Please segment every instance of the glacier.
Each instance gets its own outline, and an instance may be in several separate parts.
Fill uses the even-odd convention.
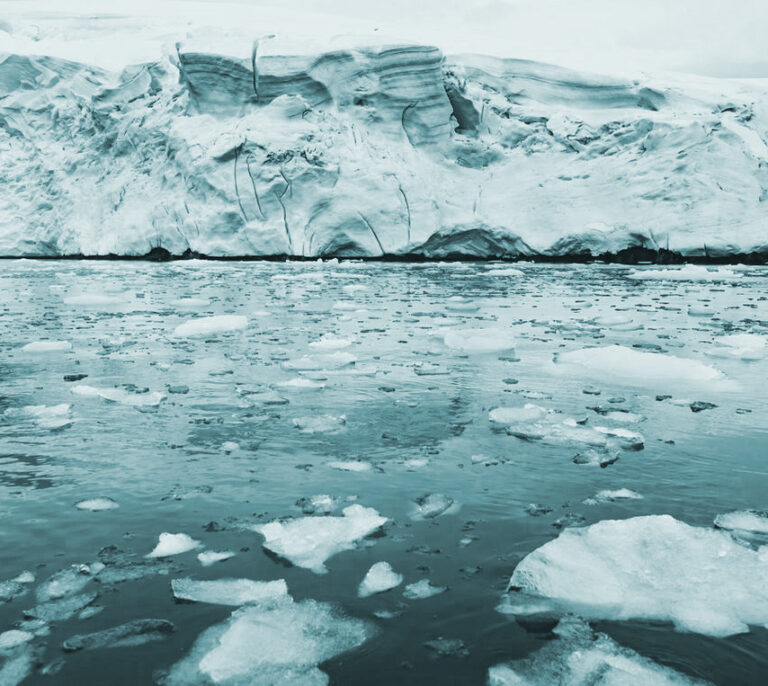
[[[608,256],[625,260],[766,260],[768,247],[764,202],[768,199],[768,81],[701,77],[603,76],[529,60],[473,54],[445,54],[436,46],[349,35],[309,44],[280,35],[180,32],[152,60],[109,67],[18,48],[10,25],[0,29],[0,186],[0,256],[111,256],[497,258],[585,259]]]

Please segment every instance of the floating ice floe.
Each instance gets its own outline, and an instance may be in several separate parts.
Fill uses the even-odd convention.
[[[334,370],[354,364],[357,359],[352,353],[337,351],[332,353],[308,356],[284,362],[282,366],[286,369],[296,371],[309,371]]]
[[[723,358],[736,358],[748,361],[755,361],[763,359],[768,351],[768,340],[766,337],[754,334],[736,334],[719,337],[716,341],[721,346],[705,352],[709,357]]]
[[[137,393],[118,388],[102,388],[85,385],[77,385],[71,389],[72,393],[85,397],[98,397],[111,402],[139,407],[151,407],[158,406],[162,401],[166,397],[164,393],[157,392]]]
[[[21,348],[22,352],[35,353],[60,352],[72,350],[72,344],[68,341],[61,341],[45,340],[43,341],[37,341],[28,343]]]
[[[358,588],[358,597],[363,598],[390,590],[398,586],[402,583],[403,579],[402,575],[394,571],[390,564],[382,561],[378,562],[371,566]]]
[[[720,268],[711,270],[699,265],[687,264],[680,268],[664,269],[634,270],[627,274],[627,278],[638,280],[660,280],[683,281],[732,281],[742,279],[744,274],[724,268]]]
[[[124,304],[128,301],[128,296],[125,294],[111,295],[99,293],[87,293],[78,295],[64,297],[63,302],[68,305],[91,307],[106,307]]]
[[[52,430],[62,429],[72,424],[72,420],[70,414],[71,407],[67,402],[52,406],[39,405],[31,406],[27,406],[20,408],[10,408],[4,412],[5,416],[17,416],[32,418],[40,428]]]
[[[83,590],[104,568],[104,564],[98,562],[90,565],[73,565],[54,574],[38,586],[35,593],[38,602],[42,603],[70,596]]]
[[[27,593],[29,584],[34,583],[35,575],[28,571],[24,571],[16,577],[12,579],[4,581],[0,581],[0,604],[11,601],[15,598],[23,595]]]
[[[724,375],[718,370],[694,359],[682,358],[666,354],[646,352],[619,345],[612,345],[603,347],[586,348],[559,354],[556,359],[557,366],[571,370],[580,371],[619,381],[645,385],[656,384],[673,385],[683,383],[708,383],[721,381],[725,379]]]
[[[452,349],[468,353],[494,353],[513,350],[515,346],[515,340],[508,328],[479,328],[477,329],[450,330],[445,333],[443,339],[446,346]]]
[[[667,515],[655,515],[622,520],[608,520],[580,529],[569,529],[525,557],[516,568],[510,580],[510,588],[515,590],[498,609],[511,614],[528,614],[516,603],[515,593],[522,593],[551,603],[553,609],[575,613],[590,619],[628,620],[635,619],[671,621],[678,630],[717,636],[726,636],[749,631],[749,625],[768,625],[768,546],[755,550],[738,543],[727,532],[690,526]]]
[[[480,306],[473,301],[459,296],[454,296],[449,298],[445,308],[450,311],[459,312],[476,312]]]
[[[328,463],[328,467],[342,471],[361,472],[372,471],[372,466],[370,463],[358,460],[353,460],[349,461],[333,461]]]
[[[768,536],[768,511],[760,510],[743,510],[716,515],[714,523],[717,528],[728,530],[746,537],[759,536]]]
[[[613,502],[619,500],[643,499],[642,495],[625,487],[620,489],[612,490],[603,490],[591,497],[584,500],[583,503],[589,505],[595,505],[600,503]]]
[[[162,640],[175,631],[175,626],[170,621],[158,619],[137,619],[118,626],[88,634],[81,634],[72,636],[63,642],[62,647],[65,652],[107,648],[134,647],[155,641]]]
[[[96,498],[90,499],[77,502],[75,506],[80,510],[85,510],[95,512],[116,509],[120,506],[116,501],[108,497],[98,497]]]
[[[69,619],[93,603],[98,596],[98,592],[87,592],[85,593],[65,596],[59,599],[39,604],[33,608],[24,611],[25,618],[32,618],[41,620],[45,622],[62,622]]]
[[[4,632],[0,633],[0,655],[5,651],[16,648],[34,639],[34,635],[31,632],[18,630],[9,630]]]
[[[218,562],[222,562],[235,556],[237,554],[232,551],[224,551],[220,552],[212,551],[203,551],[196,556],[201,565],[205,567],[210,566]]]
[[[318,668],[321,663],[364,644],[371,632],[366,622],[341,616],[329,604],[308,600],[297,602],[281,591],[274,598],[238,609],[225,621],[208,629],[199,636],[188,655],[172,667],[165,682],[166,686],[187,686],[191,684],[212,683],[221,686],[272,686],[276,684],[300,684],[304,686],[325,686],[329,677]]]
[[[438,595],[446,591],[447,587],[437,586],[433,586],[428,579],[419,580],[421,581],[406,585],[402,595],[409,599],[426,599],[433,596]]]
[[[417,520],[434,518],[447,513],[452,514],[459,510],[459,505],[450,497],[440,493],[435,493],[422,496],[416,499],[411,514],[411,518]]]
[[[214,316],[193,319],[183,323],[176,327],[174,331],[174,337],[190,337],[203,336],[244,329],[248,326],[248,321],[247,317],[240,315],[218,315]]]
[[[27,643],[14,649],[8,649],[5,661],[0,664],[0,683],[4,686],[18,686],[31,674],[39,659],[38,651],[34,649],[31,645]]]
[[[318,416],[312,416],[293,418],[293,425],[303,433],[311,434],[320,433],[337,433],[343,430],[346,424],[346,415],[337,416],[331,415],[320,415]]]
[[[326,573],[325,561],[336,554],[356,547],[357,542],[380,529],[388,520],[380,515],[375,509],[353,504],[343,509],[343,516],[326,516],[306,517],[284,521],[276,521],[252,527],[254,531],[264,536],[263,547],[297,566],[309,569],[318,574]]]
[[[491,667],[488,672],[488,686],[550,686],[557,684],[564,686],[642,686],[649,683],[655,686],[705,686],[705,682],[691,678],[665,666],[660,665],[630,649],[622,647],[605,634],[594,632],[587,623],[576,617],[562,619],[552,632],[558,637],[527,658]]]
[[[493,268],[483,273],[486,276],[506,276],[519,277],[524,276],[524,272],[518,269],[512,268]]]
[[[192,309],[206,307],[210,304],[209,299],[201,298],[187,297],[189,298],[182,298],[171,301],[171,305],[178,308],[188,308]]]
[[[303,391],[321,390],[325,388],[325,383],[318,382],[308,378],[298,377],[288,381],[276,383],[276,386],[282,389]]]
[[[194,580],[190,578],[171,579],[171,586],[174,598],[187,601],[221,605],[239,606],[250,603],[260,602],[281,596],[287,596],[287,586],[285,580],[267,581],[256,581],[248,579],[236,579]]]
[[[159,535],[158,544],[146,557],[151,558],[159,558],[182,554],[200,547],[201,543],[193,539],[186,534],[182,533],[173,534],[168,532],[164,532]]]
[[[309,347],[319,350],[339,350],[348,347],[353,343],[352,339],[340,338],[326,334],[316,341],[309,343]]]

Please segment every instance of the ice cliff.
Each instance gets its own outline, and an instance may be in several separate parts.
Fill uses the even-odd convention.
[[[359,45],[347,40],[320,52],[270,37],[251,42],[186,40],[158,61],[131,66],[118,73],[56,57],[0,54],[0,255],[144,255],[156,248],[174,255],[245,256],[379,256],[384,255],[509,257],[614,255],[640,248],[691,257],[768,256],[768,83],[690,78],[640,81],[590,75],[536,62],[469,55],[444,57],[437,48],[420,45]]]

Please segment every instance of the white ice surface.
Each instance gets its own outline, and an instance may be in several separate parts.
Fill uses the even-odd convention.
[[[146,557],[155,558],[166,557],[181,554],[199,548],[202,544],[186,534],[182,533],[173,534],[168,532],[164,532],[159,535],[158,544]]]
[[[359,585],[357,594],[359,598],[363,598],[390,590],[400,585],[403,580],[403,576],[395,571],[389,563],[381,561],[372,565]]]

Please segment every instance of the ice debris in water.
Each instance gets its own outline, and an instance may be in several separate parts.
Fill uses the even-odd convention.
[[[279,388],[291,390],[321,390],[325,388],[325,384],[320,382],[314,381],[311,379],[302,377],[298,377],[284,382],[279,382],[276,384]]]
[[[306,356],[296,359],[287,361],[282,364],[283,368],[294,371],[307,371],[334,370],[349,366],[355,363],[357,359],[353,354],[346,352],[335,352],[326,354]]]
[[[37,341],[28,343],[21,348],[23,352],[37,353],[69,351],[73,348],[69,341],[54,341],[46,340],[44,341]]]
[[[414,501],[414,507],[411,515],[413,519],[429,519],[434,518],[443,514],[454,508],[455,504],[453,499],[443,494],[437,493],[424,495],[418,498]]]
[[[592,497],[585,499],[583,504],[594,505],[606,502],[613,502],[617,500],[638,499],[643,499],[642,495],[629,489],[621,488],[622,489],[610,490],[604,490],[600,491]]]
[[[655,383],[670,385],[682,383],[695,383],[719,381],[725,378],[721,372],[697,360],[681,358],[666,354],[647,352],[619,345],[612,345],[603,347],[586,348],[559,354],[555,362],[561,365],[582,370],[589,373],[597,373],[607,378],[647,385]]]
[[[49,406],[43,405],[25,406],[21,408],[9,408],[3,414],[8,417],[16,417],[20,416],[34,420],[40,428],[54,430],[63,428],[71,425],[72,421],[70,414],[71,406],[65,403]]]
[[[328,463],[328,466],[334,469],[342,471],[363,472],[372,470],[372,466],[370,463],[359,460],[351,460],[349,461],[333,461]]]
[[[320,433],[336,433],[342,431],[346,423],[346,415],[337,416],[329,415],[320,415],[318,416],[312,416],[293,418],[293,425],[303,433],[309,434]]]
[[[66,621],[95,601],[98,595],[95,591],[80,594],[68,595],[64,597],[37,605],[36,607],[24,611],[25,618],[32,618],[42,620],[46,622],[57,622]]]
[[[77,509],[91,511],[95,512],[113,509],[117,509],[119,506],[117,502],[111,498],[107,497],[97,497],[97,498],[80,501],[75,504]]]
[[[8,650],[6,660],[0,664],[0,683],[4,686],[16,686],[21,683],[30,675],[38,660],[38,652],[27,643],[22,646]],[[0,657],[4,656],[0,653]]]
[[[63,302],[68,305],[98,307],[119,305],[128,302],[128,295],[125,294],[111,295],[100,293],[85,293],[80,295],[68,296],[63,299]]]
[[[743,510],[716,515],[714,522],[716,527],[744,535],[768,535],[768,511],[760,510]]]
[[[527,658],[491,667],[488,672],[488,686],[550,686],[557,684],[564,686],[643,686],[648,683],[657,686],[704,686],[705,682],[690,678],[668,667],[660,665],[630,649],[622,647],[605,634],[594,632],[584,620],[573,616],[560,621],[553,631],[558,638]]]
[[[389,563],[383,561],[373,564],[358,587],[358,597],[363,598],[393,589],[402,583],[403,579],[402,575],[394,571]]]
[[[0,605],[28,592],[28,584],[34,583],[35,577],[33,572],[25,571],[14,578],[6,581],[0,581]]]
[[[248,579],[234,579],[194,580],[190,578],[171,579],[171,586],[174,597],[180,600],[212,604],[238,606],[250,603],[259,602],[287,594],[287,586],[285,581],[281,579],[276,581],[256,581]]]
[[[428,579],[419,580],[421,581],[406,585],[402,595],[409,599],[425,599],[445,592],[448,588],[440,586],[433,586]]]
[[[183,323],[176,327],[174,331],[174,337],[191,337],[202,336],[244,329],[248,326],[248,321],[247,317],[240,315],[218,315],[214,316],[193,319]]]
[[[490,269],[483,274],[486,276],[510,276],[517,277],[524,276],[524,272],[518,269],[512,268],[494,268]]]
[[[341,616],[329,604],[308,600],[296,602],[279,588],[274,598],[238,609],[225,621],[208,629],[199,636],[188,655],[172,667],[165,682],[166,686],[187,686],[191,684],[213,683],[222,686],[272,686],[276,684],[300,684],[304,686],[323,686],[328,683],[328,676],[318,668],[320,664],[363,644],[371,634],[366,622]]]
[[[152,558],[158,558],[171,556],[181,554],[199,548],[202,544],[186,534],[182,533],[173,534],[168,532],[164,532],[159,535],[158,545],[145,557]]]
[[[263,547],[297,566],[309,569],[318,574],[326,573],[325,561],[332,556],[343,551],[353,549],[359,541],[380,529],[388,520],[380,515],[375,509],[353,504],[343,509],[343,516],[312,516],[282,521],[276,521],[252,527],[254,531],[264,536]]]
[[[175,631],[173,623],[160,619],[137,619],[118,626],[92,633],[75,635],[64,641],[62,647],[65,652],[106,648],[129,647],[134,647],[155,641],[162,640]]]
[[[320,339],[309,343],[309,347],[319,350],[339,350],[348,347],[353,343],[352,339],[343,338],[339,338],[325,333]]]
[[[510,580],[510,589],[547,599],[564,612],[574,612],[587,618],[618,620],[638,619],[670,621],[679,629],[718,637],[747,632],[749,625],[766,625],[768,621],[768,546],[755,550],[737,543],[727,532],[690,526],[667,515],[653,515],[621,520],[606,520],[581,529],[567,529],[556,539],[545,544],[528,555],[519,563]],[[499,611],[520,614],[509,601],[499,607]]]
[[[4,632],[0,633],[0,654],[7,650],[16,648],[21,645],[30,641],[34,638],[34,634],[27,631],[15,630],[9,630]]]
[[[203,551],[196,556],[201,565],[205,567],[210,566],[218,562],[224,561],[235,556],[236,553],[229,551],[218,552],[214,551]]]
[[[165,398],[165,394],[158,392],[137,393],[117,388],[100,388],[87,385],[77,385],[71,389],[74,394],[86,397],[98,397],[108,401],[123,404],[139,407],[142,406],[147,406],[151,407],[159,405],[161,401]]]
[[[768,340],[766,337],[754,334],[734,334],[720,337],[715,341],[722,346],[705,352],[709,357],[730,358],[736,358],[748,361],[756,361],[762,359],[768,351]]]
[[[638,280],[661,280],[684,281],[733,281],[743,278],[744,274],[725,268],[721,268],[710,270],[703,266],[690,264],[684,266],[676,269],[666,269],[634,270],[627,274],[627,278]]]
[[[515,340],[508,328],[478,328],[476,329],[450,330],[445,333],[443,340],[445,345],[452,349],[468,353],[495,353],[513,350],[515,346]]]

